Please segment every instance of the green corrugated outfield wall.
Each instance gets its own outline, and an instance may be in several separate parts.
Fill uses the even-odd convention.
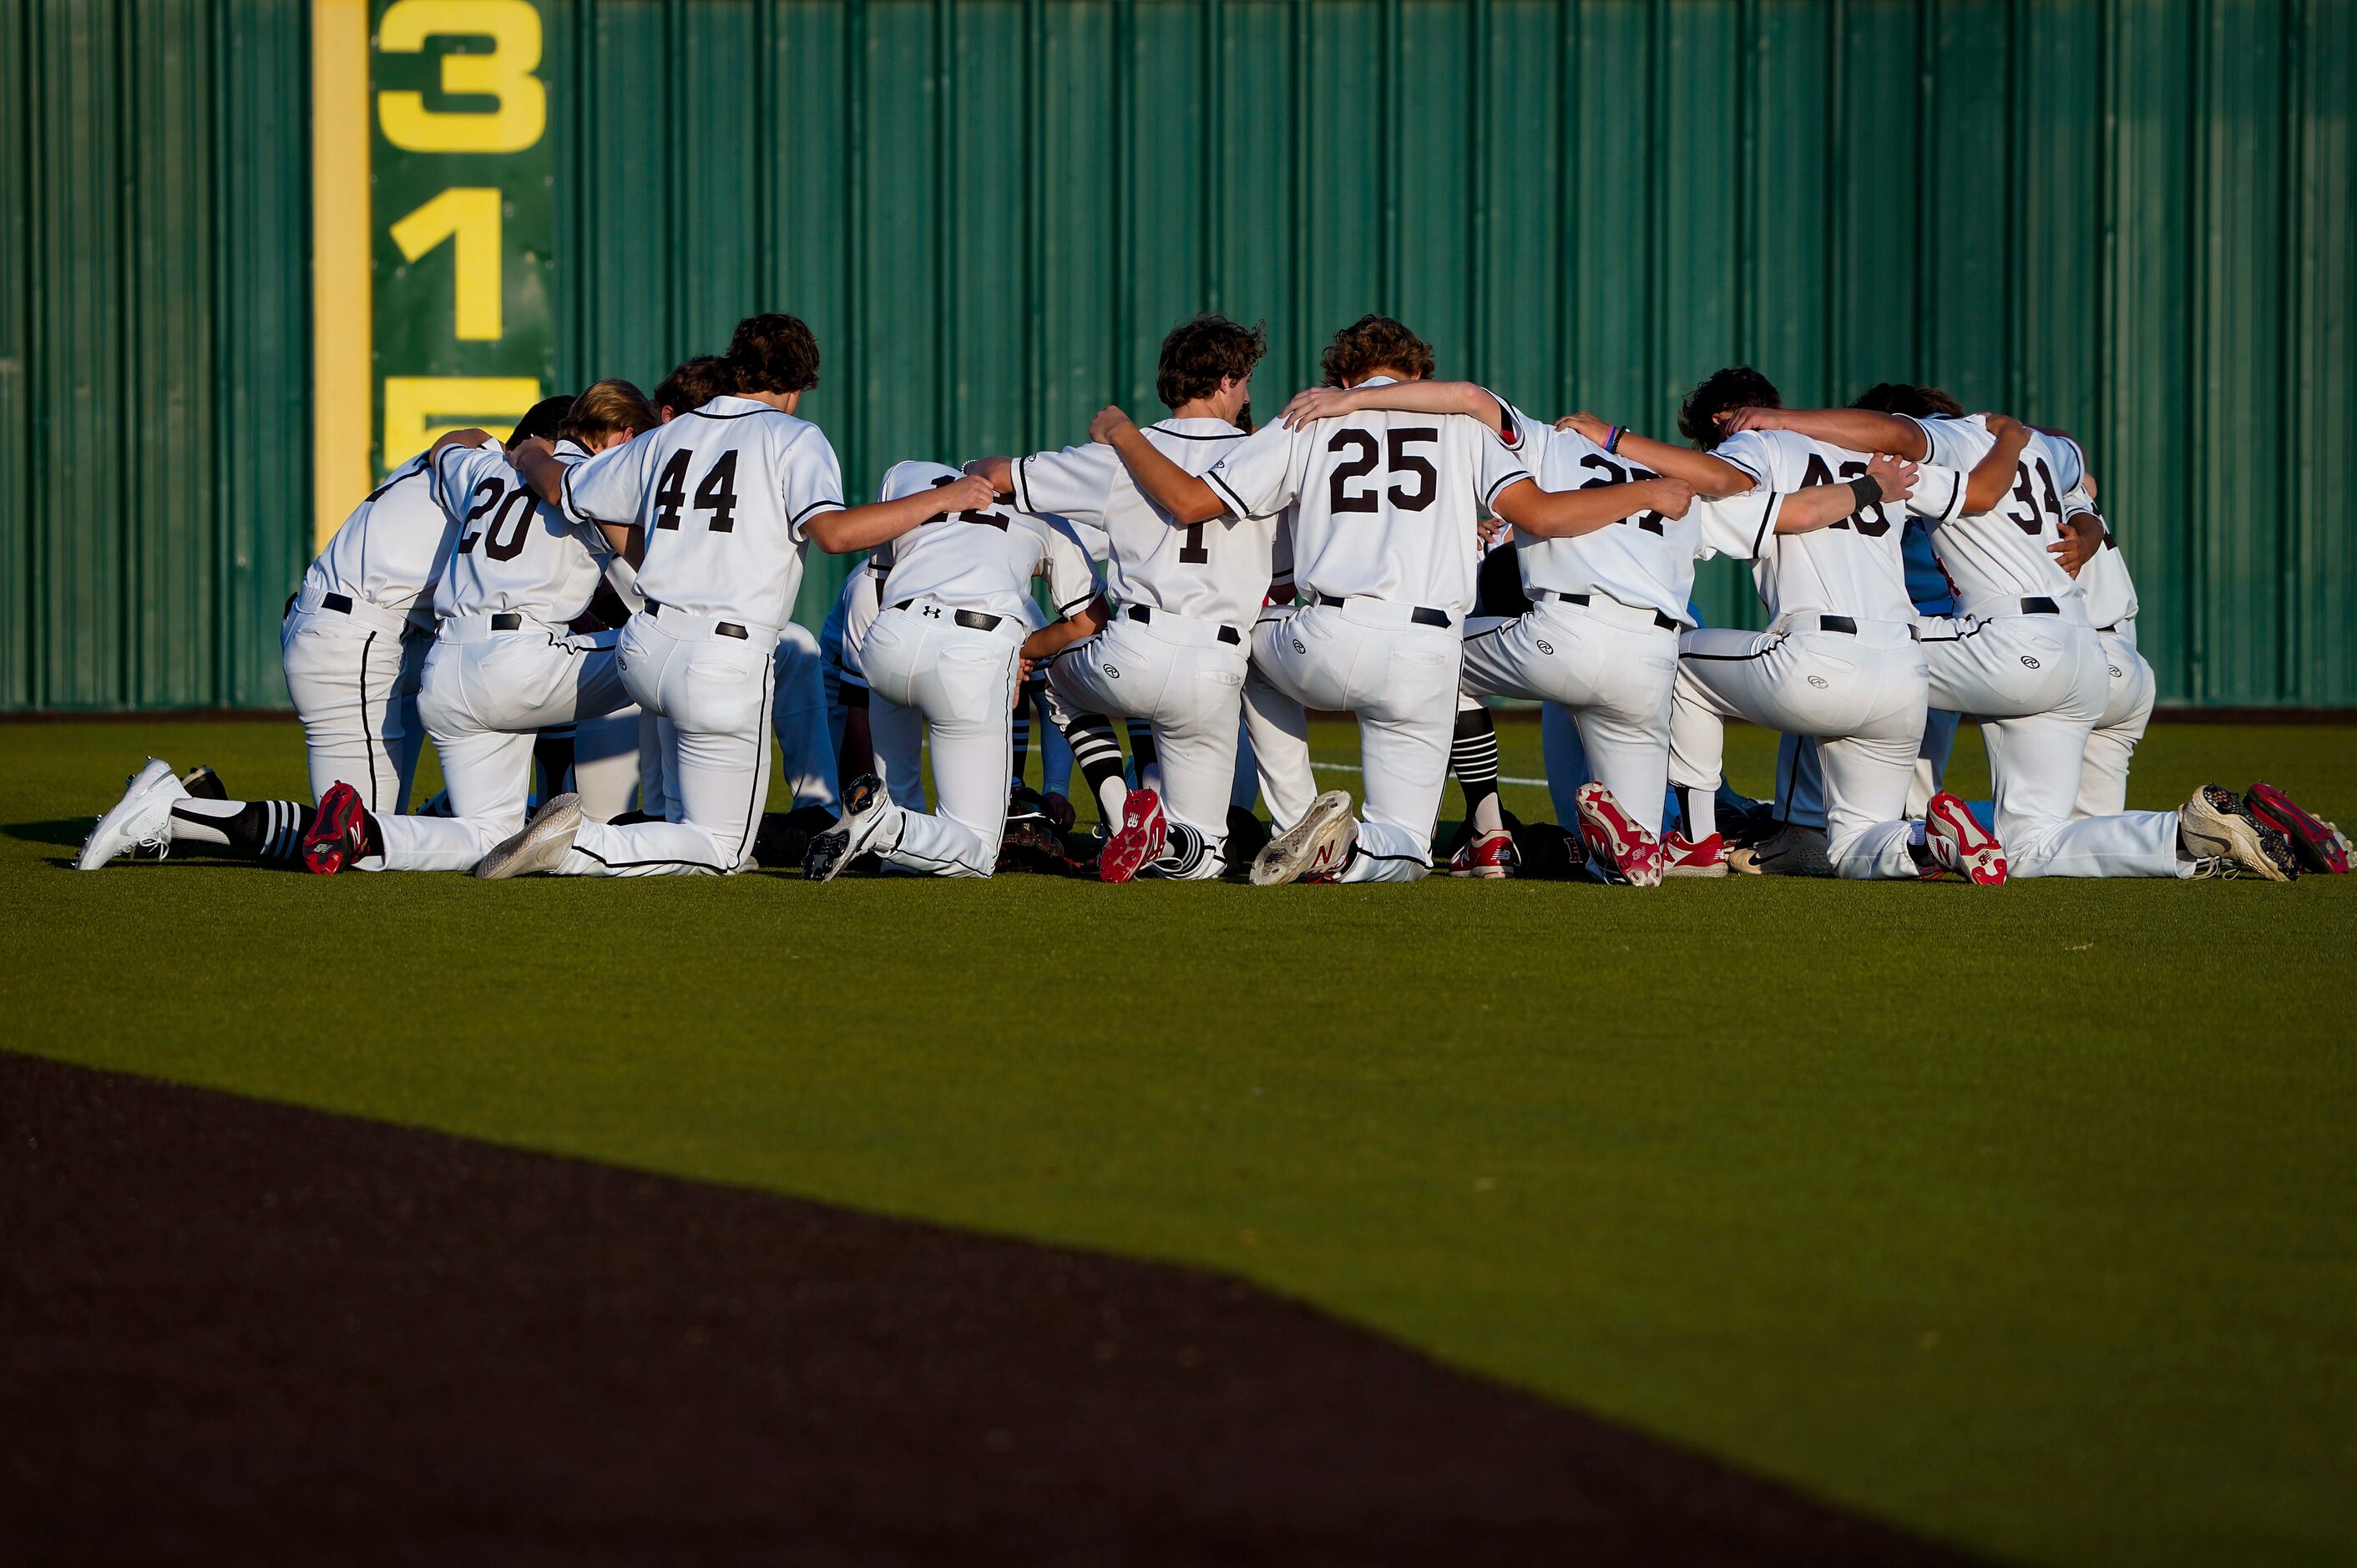
[[[1584,406],[1668,434],[1678,391],[1724,361],[1756,362],[1796,402],[1846,397],[1875,379],[1922,379],[2084,436],[2144,593],[2143,641],[2171,702],[2357,705],[2357,637],[2350,632],[2357,168],[2350,120],[2357,9],[2351,0],[1218,0],[1125,4],[1093,0],[544,0],[557,147],[559,375],[654,377],[755,306],[802,313],[825,346],[826,378],[804,409],[834,435],[856,490],[894,460],[1071,441],[1108,397],[1147,409],[1159,334],[1199,307],[1270,322],[1275,348],[1256,388],[1264,416],[1308,375],[1325,335],[1368,307],[1397,312],[1437,343],[1444,373],[1475,375],[1538,411]],[[0,547],[6,551],[1,706],[275,703],[276,610],[308,553],[307,13],[291,0],[18,0],[0,24]],[[1740,619],[1749,594],[1725,571],[1706,577],[1706,611]]]

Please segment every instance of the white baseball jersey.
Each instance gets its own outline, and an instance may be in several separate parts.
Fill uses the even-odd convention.
[[[2088,618],[2096,628],[2107,630],[2137,617],[2139,607],[2134,583],[2123,554],[2111,533],[2108,521],[2104,518],[2082,482],[2064,496],[2065,517],[2091,516],[2105,528],[2105,542],[2081,568],[2077,582],[2085,597]]]
[[[789,620],[802,581],[808,522],[823,512],[844,509],[840,467],[835,454],[819,427],[750,399],[726,395],[566,470],[562,494],[568,519],[642,528],[645,555],[636,575],[639,590],[657,605],[774,630]]]
[[[1013,618],[1028,628],[1033,625],[1037,607],[1028,591],[1034,577],[1044,578],[1060,618],[1086,607],[1098,592],[1093,569],[1085,548],[1067,527],[1022,510],[995,508],[982,511],[943,512],[891,542],[891,564],[880,595],[882,604],[894,605],[919,599]],[[910,461],[896,465],[885,477],[880,498],[888,501],[956,480],[958,472],[937,463]]]
[[[1475,520],[1502,489],[1531,477],[1494,431],[1467,415],[1366,411],[1288,430],[1280,424],[1266,424],[1223,456],[1204,477],[1230,510],[1240,518],[1272,518],[1290,505],[1296,508],[1292,539],[1295,580],[1306,592],[1340,598],[1361,596],[1463,614],[1473,603],[1480,546]]]
[[[435,590],[446,565],[456,529],[438,501],[427,455],[421,454],[404,464],[353,510],[306,572],[303,586],[368,601],[386,610],[407,614],[414,628],[430,631],[435,618]]]
[[[1015,503],[1028,511],[1060,516],[1079,526],[1101,528],[1109,539],[1106,579],[1115,601],[1239,628],[1250,627],[1265,599],[1272,577],[1276,519],[1231,515],[1180,528],[1141,491],[1112,446],[1092,444],[1023,457],[1014,467]],[[1201,475],[1246,438],[1241,428],[1211,418],[1171,418],[1144,429],[1145,439],[1189,474]]]
[[[2081,484],[2084,462],[2074,442],[2032,432],[2017,463],[2015,485],[1989,513],[1945,518],[1932,528],[1932,542],[1942,565],[1966,607],[1986,599],[2038,596],[2061,599],[2083,596],[2082,589],[2047,549],[2058,540],[2065,513],[2062,497]],[[1924,418],[1914,422],[1926,435],[1931,461],[1967,472],[1996,444],[1979,416]]]
[[[519,611],[549,627],[562,628],[589,605],[610,552],[592,527],[566,521],[560,509],[539,502],[495,442],[478,448],[449,447],[436,464],[436,489],[443,506],[458,523],[458,535],[436,593],[436,609],[443,618]],[[555,456],[569,466],[587,460],[588,452],[569,440],[556,444]]]
[[[1952,518],[1964,503],[1964,477],[1952,468],[1930,462],[1920,466],[1915,493],[1909,502],[1877,502],[1824,528],[1789,534],[1764,529],[1753,553],[1755,584],[1771,619],[1798,612],[1830,613],[1878,621],[1912,622],[1916,612],[1908,591],[1903,552],[1904,512],[1910,510],[1935,520]],[[1787,431],[1742,431],[1728,438],[1711,453],[1750,475],[1768,489],[1786,492],[1853,479],[1867,473],[1868,456]]]
[[[1631,607],[1651,608],[1691,628],[1690,607],[1695,559],[1723,553],[1754,559],[1781,504],[1781,491],[1763,486],[1717,503],[1697,499],[1679,520],[1651,510],[1572,539],[1518,538],[1516,547],[1525,592],[1599,593]],[[1556,430],[1500,400],[1507,416],[1507,441],[1543,488],[1553,492],[1592,489],[1656,478],[1656,473],[1612,454],[1574,430]]]

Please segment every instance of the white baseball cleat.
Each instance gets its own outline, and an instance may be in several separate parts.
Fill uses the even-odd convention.
[[[805,880],[821,883],[832,881],[843,868],[865,853],[889,820],[889,803],[879,777],[870,774],[856,779],[845,791],[843,813],[834,825],[812,838],[804,855]]]
[[[2179,842],[2190,859],[2223,858],[2242,873],[2285,883],[2298,875],[2298,865],[2287,840],[2280,832],[2259,822],[2238,795],[2212,782],[2198,789],[2179,812]]]
[[[1332,790],[1318,795],[1298,822],[1271,841],[1255,857],[1249,875],[1253,886],[1268,886],[1297,882],[1330,882],[1336,880],[1355,850],[1356,824],[1351,815],[1351,799],[1347,791]]]
[[[96,870],[112,859],[144,845],[160,858],[167,854],[171,839],[171,804],[190,795],[167,762],[151,757],[142,769],[129,779],[124,796],[96,823],[76,859],[77,870]]]
[[[1961,798],[1943,790],[1931,798],[1926,811],[1926,844],[1936,865],[1921,873],[1924,880],[1935,880],[1951,872],[1966,877],[1976,886],[1998,886],[2007,881],[2007,863],[2000,841],[1981,826]]]
[[[480,879],[501,879],[552,871],[561,865],[583,821],[580,796],[575,792],[556,795],[539,808],[522,830],[488,852],[474,867],[471,875]]]

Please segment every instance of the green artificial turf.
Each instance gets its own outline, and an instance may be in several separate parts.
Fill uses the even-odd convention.
[[[82,832],[146,750],[217,767],[239,793],[300,791],[299,735],[290,723],[3,725],[5,1041],[13,1048],[490,1139],[969,1226],[1231,1269],[1480,1370],[1789,1478],[1818,1493],[2005,1557],[2083,1564],[2357,1561],[2357,1068],[2350,1026],[2351,881],[1869,886],[1741,878],[1639,891],[1521,882],[1361,888],[791,880],[478,883],[453,875],[307,877],[186,856],[81,877],[64,869]],[[2204,778],[2270,777],[2345,821],[2357,817],[2357,729],[2177,726],[2156,729],[2136,769],[2134,804],[2172,805]],[[1765,789],[1768,737],[1735,736],[1735,781]],[[1506,728],[1506,772],[1537,774],[1535,729]],[[1968,731],[1956,772],[1968,791],[1986,783]],[[1325,730],[1320,757],[1355,761],[1346,731]],[[1512,809],[1544,815],[1539,790],[1511,789]]]

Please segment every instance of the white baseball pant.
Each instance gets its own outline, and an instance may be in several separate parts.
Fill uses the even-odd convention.
[[[1996,833],[2004,847],[2009,879],[2041,876],[2178,876],[2192,868],[2178,855],[2178,820],[2175,811],[2115,813],[2074,819],[2090,736],[2106,710],[2109,682],[2101,639],[2073,601],[2059,614],[1976,614],[1926,619],[1921,624],[1934,705],[1979,716],[1992,776]]]
[[[1582,782],[1602,782],[1630,816],[1659,835],[1669,772],[1669,719],[1679,665],[1679,634],[1661,625],[1653,611],[1631,609],[1598,595],[1587,607],[1544,598],[1521,617],[1468,621],[1460,684],[1469,693],[1562,704],[1577,728],[1586,777],[1556,780],[1550,767],[1550,791],[1558,799],[1573,798]]]
[[[351,785],[371,813],[404,812],[425,735],[416,708],[423,666],[434,639],[424,633],[406,633],[407,617],[361,599],[306,589],[282,623],[283,665],[289,696],[305,729],[310,784],[315,801],[339,780]]]
[[[1813,737],[1787,735],[1780,737],[1776,800],[1776,820],[1823,830],[1826,824],[1822,768]],[[1941,791],[1962,715],[1951,710],[1932,709],[1927,713],[1925,725],[1907,797],[1906,815],[1912,821],[1925,818],[1931,798]]]
[[[2133,618],[2100,633],[2108,682],[2108,694],[2104,712],[2087,742],[2074,818],[2114,816],[2125,811],[2128,773],[2134,752],[2147,728],[2155,703],[2158,682],[2154,671],[2137,650]]]
[[[1074,710],[1148,720],[1159,756],[1160,796],[1168,816],[1199,832],[1208,849],[1197,875],[1216,877],[1222,870],[1228,802],[1234,776],[1243,688],[1249,660],[1240,634],[1213,623],[1154,610],[1145,622],[1122,614],[1094,636],[1063,653],[1049,665],[1049,686],[1057,700]]]
[[[767,795],[771,757],[769,721],[777,633],[773,628],[737,626],[732,637],[712,619],[669,607],[633,616],[622,630],[616,656],[629,696],[668,721],[666,776],[675,799],[676,820],[618,825],[585,821],[557,871],[563,875],[726,875],[740,869],[748,856]]]
[[[816,805],[838,811],[839,790],[836,776],[836,741],[831,727],[821,651],[816,637],[799,624],[791,623],[781,630],[776,650],[772,724],[795,807]]]
[[[1306,707],[1347,711],[1358,717],[1361,734],[1363,797],[1355,852],[1340,881],[1417,881],[1429,874],[1431,839],[1448,772],[1463,647],[1460,626],[1418,624],[1412,606],[1361,598],[1336,605],[1310,605],[1255,628],[1253,660],[1277,690]]]
[[[941,876],[989,877],[995,870],[1007,809],[1013,706],[1019,684],[1020,642],[1029,628],[1018,618],[986,616],[922,600],[879,613],[861,649],[861,662],[871,693],[870,723],[880,758],[887,749],[913,755],[920,734],[930,737],[937,812],[929,815],[894,802],[868,847],[888,864],[906,870]]]
[[[608,714],[630,704],[612,649],[527,623],[529,629],[494,630],[488,615],[445,619],[425,665],[419,708],[440,757],[451,816],[377,815],[384,850],[382,869],[463,871],[522,826],[527,814],[534,742],[543,728]]]
[[[1818,615],[1790,617],[1769,631],[1699,630],[1684,634],[1673,709],[1671,777],[1682,789],[1716,791],[1722,775],[1725,718],[1740,717],[1768,728],[1818,737],[1828,792],[1828,854],[1839,876],[1855,879],[1916,878],[1921,874],[1909,849],[1910,829],[1902,815],[1926,712],[1926,666],[1904,623],[1851,621],[1855,631],[1827,629]]]
[[[1281,833],[1302,818],[1319,793],[1308,749],[1306,713],[1300,701],[1273,684],[1255,654],[1248,662],[1243,692],[1243,727],[1255,767],[1259,794],[1271,817],[1275,832]],[[1256,650],[1263,628],[1279,624],[1294,612],[1291,607],[1264,610],[1252,638]]]
[[[613,714],[576,722],[572,788],[581,796],[584,815],[602,822],[641,807],[639,802],[653,792],[646,789],[644,757],[640,745],[641,712],[633,704],[627,704]]]

